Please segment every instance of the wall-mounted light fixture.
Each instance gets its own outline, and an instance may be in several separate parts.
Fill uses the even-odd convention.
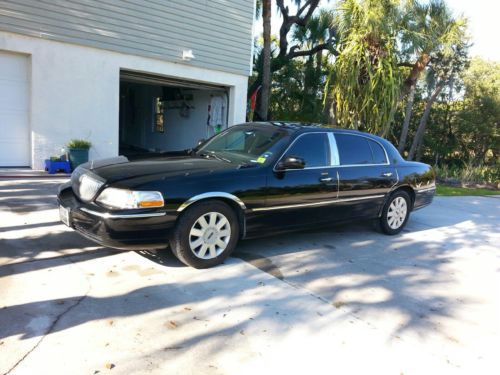
[[[182,60],[187,61],[189,61],[195,58],[195,57],[192,50],[183,50],[182,55]]]

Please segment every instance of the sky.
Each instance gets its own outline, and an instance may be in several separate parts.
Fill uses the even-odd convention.
[[[468,20],[469,31],[471,35],[472,39],[471,55],[481,57],[492,60],[500,61],[500,0],[448,0],[447,2],[451,9],[453,9],[456,15],[464,15]]]
[[[500,61],[500,0],[446,0],[447,4],[456,16],[463,15],[468,19],[469,25],[469,31],[473,45],[470,52],[471,56],[479,56],[485,59]],[[272,16],[272,34],[278,34],[281,22],[281,18],[274,8]],[[259,35],[262,31],[262,25],[260,21],[255,28],[255,35]],[[326,6],[335,2],[322,0],[322,5]],[[291,3],[289,0],[286,2]]]

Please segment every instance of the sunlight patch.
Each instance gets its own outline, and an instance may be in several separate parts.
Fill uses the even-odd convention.
[[[358,304],[371,304],[385,302],[392,298],[392,292],[386,288],[380,287],[372,287],[368,288],[356,288],[346,289],[339,292],[336,297],[335,301],[341,301],[345,304],[353,303]]]

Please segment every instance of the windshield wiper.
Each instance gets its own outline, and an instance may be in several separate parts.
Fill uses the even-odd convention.
[[[222,161],[229,163],[233,163],[230,160],[219,155],[218,155],[213,151],[207,151],[209,152],[204,152],[199,154],[200,156],[205,157],[211,157],[216,159]]]
[[[256,163],[244,162],[245,163],[240,163],[238,166],[239,169],[246,168],[252,168],[257,166],[260,164]]]

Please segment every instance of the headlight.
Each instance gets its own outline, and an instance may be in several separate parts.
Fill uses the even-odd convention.
[[[164,207],[164,201],[161,193],[156,191],[134,191],[110,187],[103,190],[96,200],[98,202],[111,208],[122,209],[150,208],[157,207]]]
[[[95,197],[97,193],[104,184],[104,180],[103,180],[98,176],[94,174],[80,166],[79,165],[71,175],[71,180],[72,188],[74,192],[78,197],[87,202],[91,201]]]

